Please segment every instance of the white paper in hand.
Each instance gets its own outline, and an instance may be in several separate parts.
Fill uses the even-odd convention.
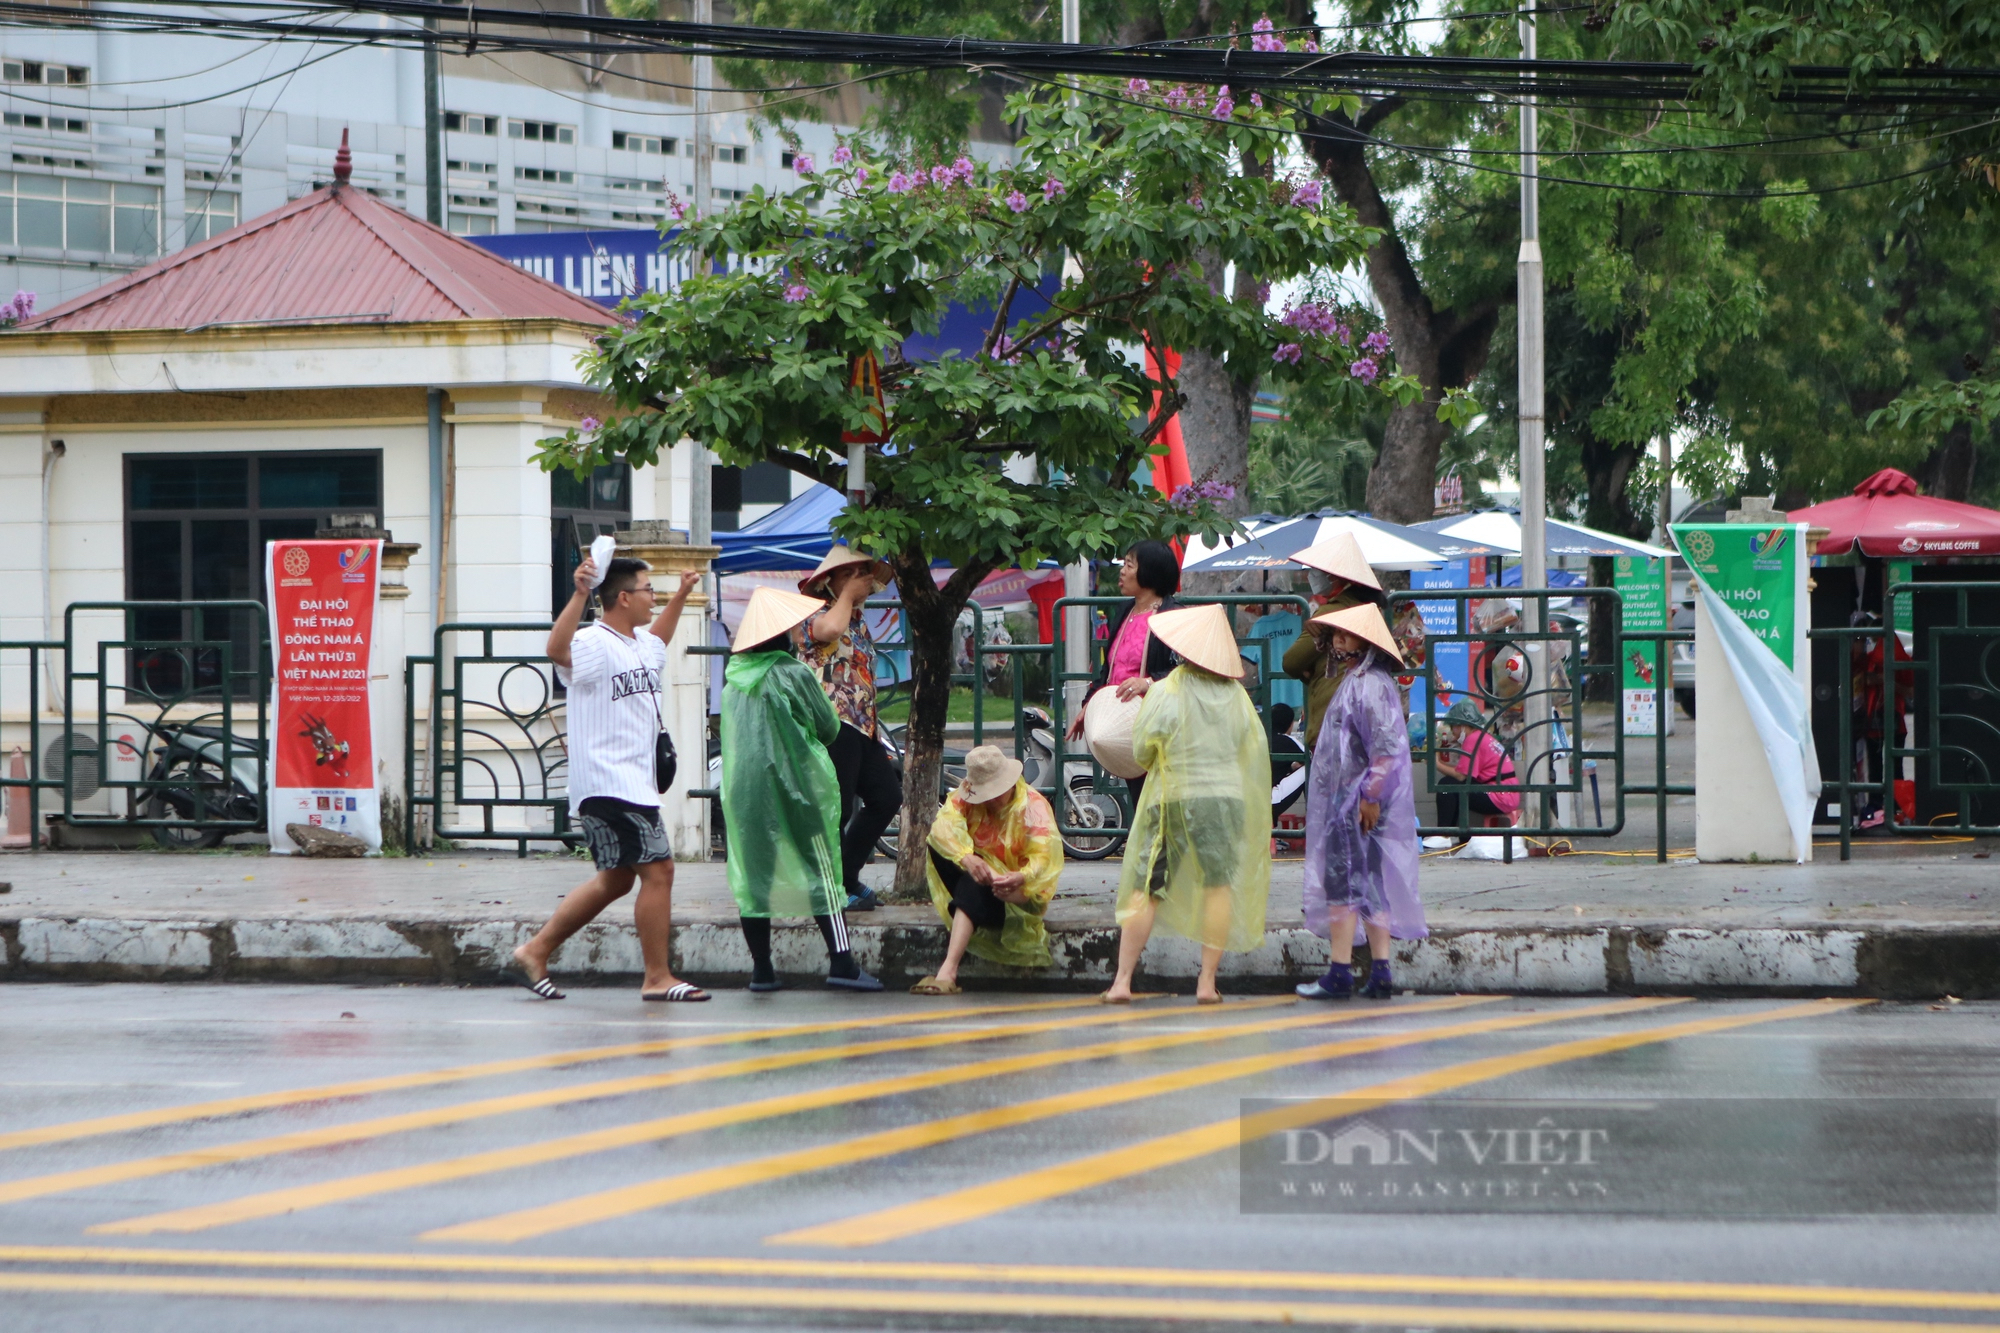
[[[593,540],[589,549],[589,557],[593,563],[595,572],[592,577],[590,586],[594,589],[602,584],[607,572],[609,563],[613,559],[616,547],[615,537],[608,535],[600,535]]]

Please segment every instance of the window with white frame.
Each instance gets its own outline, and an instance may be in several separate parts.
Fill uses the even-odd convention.
[[[0,172],[0,245],[150,258],[159,252],[161,190],[157,187],[37,174]]]
[[[237,193],[196,187],[190,184],[185,199],[186,244],[192,245],[234,227],[240,219],[240,197]]]
[[[0,62],[0,78],[9,83],[30,83],[50,85],[86,85],[89,81],[87,68],[42,62],[8,59]]]
[[[497,136],[500,118],[492,115],[447,111],[444,114],[444,128],[449,131],[467,134]]]
[[[676,138],[623,131],[613,131],[611,146],[615,149],[656,154],[672,155],[677,152],[678,144]]]

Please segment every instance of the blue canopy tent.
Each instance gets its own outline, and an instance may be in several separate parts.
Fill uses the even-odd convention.
[[[809,569],[817,565],[834,544],[830,524],[847,502],[842,493],[823,485],[815,485],[780,508],[737,531],[714,534],[713,541],[723,552],[713,563],[713,569],[721,574],[769,570]]]

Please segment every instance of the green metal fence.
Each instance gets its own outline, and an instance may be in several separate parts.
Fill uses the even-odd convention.
[[[1884,812],[1883,829],[1897,835],[2000,836],[2000,604],[2000,582],[1899,582],[1888,589],[1891,608],[1898,597],[1910,597],[1913,623],[1911,654],[1904,660],[1895,649],[1893,626],[1816,627],[1808,637],[1846,645],[1837,677],[1838,773],[1822,792],[1836,801],[1842,861],[1850,859],[1856,820],[1856,796],[1871,796]],[[1871,640],[1879,641],[1882,676],[1878,711],[1862,737],[1854,735],[1855,711],[1856,651]],[[1955,806],[1929,819],[1902,820],[1896,790],[1898,780],[1912,782],[1917,793]],[[1871,767],[1880,775],[1873,779],[1855,776]],[[1908,725],[1898,698],[1908,698]]]
[[[547,623],[465,623],[439,625],[430,655],[409,657],[406,667],[406,846],[420,846],[419,811],[428,811],[430,839],[474,839],[516,843],[517,854],[525,858],[530,843],[578,844],[582,835],[569,824],[564,699],[539,639],[552,627]],[[420,747],[416,721],[416,700],[428,697],[428,725]],[[496,643],[496,636],[531,635],[529,644],[512,650]]]

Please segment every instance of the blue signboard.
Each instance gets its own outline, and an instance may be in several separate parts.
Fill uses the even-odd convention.
[[[1469,685],[1469,643],[1460,642],[1434,643],[1428,649],[1441,685],[1438,712],[1442,713],[1449,707],[1451,691],[1466,691]],[[1436,570],[1413,570],[1410,574],[1412,590],[1468,587],[1470,582],[1468,560],[1456,560]],[[1457,634],[1458,601],[1454,600],[1424,600],[1417,603],[1428,637]],[[1413,742],[1420,742],[1428,713],[1424,698],[1425,678],[1419,673],[1410,690],[1410,720]]]
[[[644,292],[666,293],[677,289],[693,270],[687,256],[663,253],[669,239],[651,228],[472,236],[465,239],[523,269],[609,308]],[[914,336],[905,343],[905,355],[913,359],[934,359],[949,349],[971,357],[984,345],[993,313],[952,305],[936,334]],[[1045,315],[1060,286],[1060,276],[1052,274],[1017,296],[1010,311],[1010,324]],[[718,266],[732,272],[747,265],[733,257]],[[757,272],[760,261],[751,260],[746,267]]]

